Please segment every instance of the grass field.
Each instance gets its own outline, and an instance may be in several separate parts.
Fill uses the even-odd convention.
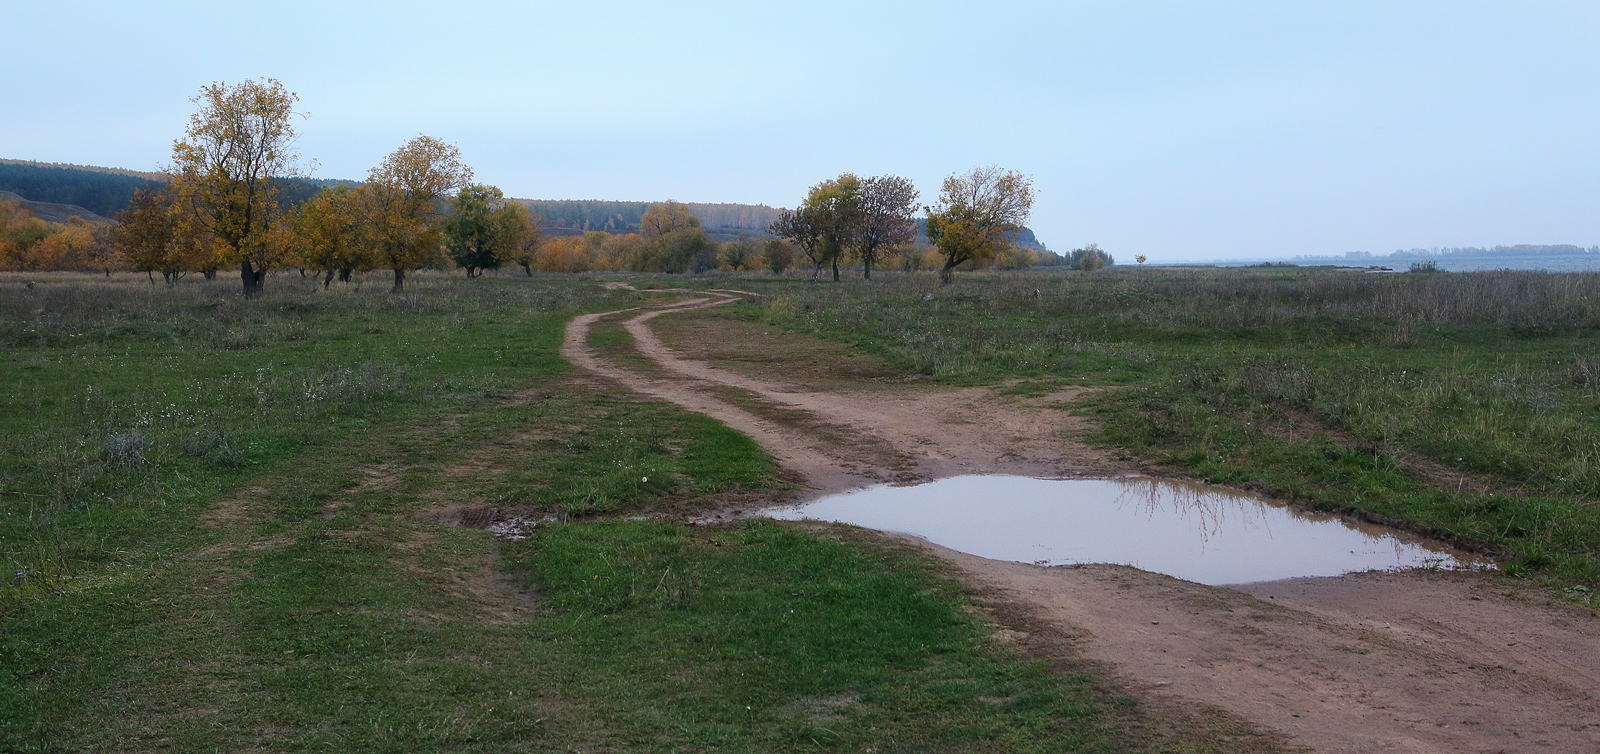
[[[1521,272],[1373,275],[1328,270],[1268,269],[1119,269],[1091,274],[971,274],[942,290],[933,276],[884,275],[874,284],[811,285],[755,279],[741,283],[766,295],[743,312],[780,326],[854,344],[903,368],[952,382],[974,384],[1022,380],[1013,390],[1044,390],[1061,383],[1106,386],[1086,407],[1104,422],[1099,441],[1185,474],[1274,493],[1317,509],[1338,509],[1393,519],[1499,553],[1509,575],[1540,579],[1584,601],[1600,580],[1600,331],[1600,275]]]
[[[37,279],[32,290],[0,278],[0,559],[0,750],[677,751],[1037,751],[1206,750],[1208,731],[1173,732],[1069,662],[1029,659],[995,640],[961,588],[927,558],[874,539],[759,522],[730,527],[691,527],[637,515],[682,513],[726,496],[770,494],[785,487],[768,456],[747,439],[705,418],[623,394],[575,373],[556,355],[563,323],[575,313],[633,306],[638,295],[568,278],[466,280],[419,275],[403,297],[379,283],[314,294],[278,277],[265,300],[242,302],[229,282],[151,286],[140,279],[64,275]],[[500,542],[477,528],[447,525],[496,510],[520,513],[528,539]]]

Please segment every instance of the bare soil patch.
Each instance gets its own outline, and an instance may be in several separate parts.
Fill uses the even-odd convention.
[[[1600,752],[1600,620],[1586,607],[1551,602],[1496,574],[1380,573],[1213,588],[1118,566],[1042,567],[979,558],[923,544],[959,570],[974,588],[992,593],[1008,637],[1044,657],[1066,646],[1108,669],[1114,682],[1196,721],[1243,719],[1277,733],[1212,731],[1207,739],[1226,752],[1271,749],[1282,743],[1327,752]],[[639,353],[658,365],[646,376],[600,357],[588,343],[588,328],[607,314],[587,315],[570,324],[563,353],[576,365],[634,390],[713,416],[757,440],[819,495],[906,473],[922,480],[962,474],[1016,474],[1040,477],[1102,476],[1141,470],[1140,466],[1079,442],[1085,420],[1062,409],[1089,394],[1077,388],[1046,396],[1001,395],[997,389],[922,385],[848,349],[732,317],[705,317],[701,311],[732,300],[737,293],[696,292],[697,297],[618,314]],[[903,468],[838,451],[846,434],[859,446],[887,447],[911,461]],[[786,412],[803,412],[804,419],[784,420]]]

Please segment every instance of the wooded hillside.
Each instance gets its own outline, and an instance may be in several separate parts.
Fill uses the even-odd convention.
[[[160,174],[144,174],[107,168],[10,160],[0,160],[0,190],[15,193],[27,201],[77,206],[107,218],[127,207],[135,191],[140,188],[159,189],[162,184],[156,179]]]

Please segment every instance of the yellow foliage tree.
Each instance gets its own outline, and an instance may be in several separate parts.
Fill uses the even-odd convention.
[[[438,220],[439,202],[446,196],[471,182],[473,171],[461,162],[458,148],[433,137],[419,135],[386,157],[382,164],[372,169],[363,190],[365,212],[372,234],[372,247],[377,264],[394,272],[393,292],[403,292],[405,269],[429,262],[438,255],[443,236]]]
[[[512,202],[507,204],[506,231],[513,249],[511,260],[520,265],[527,276],[532,277],[532,268],[538,251],[542,243],[542,218],[520,203]]]
[[[552,239],[542,244],[535,260],[536,268],[543,272],[571,273],[584,272],[590,270],[590,259],[588,253],[590,245],[582,236],[565,236]]]
[[[594,270],[617,271],[632,268],[633,261],[644,252],[644,240],[637,234],[628,233],[609,236],[603,240],[593,264]]]
[[[323,273],[323,289],[328,288],[336,272],[342,281],[348,281],[352,271],[362,265],[367,249],[368,234],[359,214],[358,193],[344,184],[320,192],[304,203],[296,213],[294,225],[294,242],[300,263],[305,267]]]
[[[193,100],[200,108],[192,115],[184,138],[173,142],[174,187],[188,212],[185,220],[198,224],[214,239],[225,263],[239,265],[244,295],[250,299],[263,293],[266,271],[282,262],[282,246],[272,235],[283,214],[278,202],[277,183],[298,173],[292,117],[298,97],[272,78],[258,81],[248,80],[232,86],[219,81],[204,88]]]
[[[991,259],[998,253],[1015,246],[1015,235],[1029,215],[1034,199],[1032,183],[1028,178],[1016,172],[990,166],[977,168],[962,174],[954,174],[945,179],[938,202],[927,210],[927,237],[944,259],[940,272],[942,286],[950,284],[956,267],[969,262],[980,262]]]

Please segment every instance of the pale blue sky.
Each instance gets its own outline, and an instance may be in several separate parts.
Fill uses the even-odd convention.
[[[1044,242],[1061,251],[1093,241],[1127,261],[1139,253],[1166,260],[1524,243],[1600,244],[1600,4],[1592,2],[1457,2],[1062,3],[475,3],[16,3],[7,8],[7,49],[0,70],[0,156],[150,169],[164,163],[193,106],[187,100],[209,81],[273,76],[301,96],[301,153],[318,161],[317,176],[358,178],[407,138],[422,132],[456,143],[480,179],[522,197],[751,202],[791,206],[811,184],[844,171],[910,176],[930,201],[945,174],[994,163],[1034,176],[1039,196],[1031,224]]]

